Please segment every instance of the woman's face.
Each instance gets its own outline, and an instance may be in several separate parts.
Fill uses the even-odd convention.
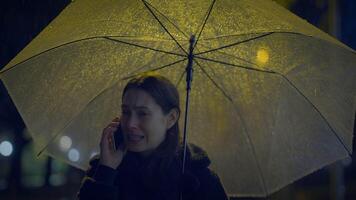
[[[163,111],[159,105],[155,101],[151,95],[143,90],[139,89],[128,89],[123,98],[122,109],[121,124],[123,132],[125,136],[128,148],[129,151],[146,153],[145,152],[149,153],[157,147],[158,147],[160,143],[164,141],[166,135],[166,131],[175,123],[172,124],[172,117],[169,117],[170,114],[164,115]]]

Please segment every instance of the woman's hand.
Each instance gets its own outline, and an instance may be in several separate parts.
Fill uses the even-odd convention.
[[[103,131],[100,143],[100,164],[103,165],[116,169],[120,164],[127,151],[127,147],[121,148],[117,148],[117,150],[115,150],[114,145],[114,134],[116,130],[117,130],[120,123],[120,122],[119,118],[115,118]]]

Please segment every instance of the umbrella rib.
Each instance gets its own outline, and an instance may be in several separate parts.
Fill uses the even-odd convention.
[[[301,33],[288,31],[278,30],[277,29],[269,32],[270,34],[274,33],[281,34],[279,33],[291,34],[300,35],[306,37],[312,37],[314,39],[320,40],[324,42],[327,42],[338,47],[341,47],[348,48],[352,53],[356,55],[356,51],[353,50],[346,46],[343,46],[339,44],[333,43],[327,40],[317,37],[309,35],[308,35]],[[252,32],[250,33],[237,34],[227,35],[223,35],[215,37],[202,39],[205,40],[213,40],[221,38],[234,37],[243,35],[254,34],[261,34],[257,32]],[[204,53],[206,52],[200,52],[202,53],[197,53],[199,54]]]
[[[246,136],[251,146],[254,158],[257,166],[264,190],[266,195],[268,194],[266,186],[265,179],[263,175],[261,167],[259,163],[256,155],[256,151],[249,135],[250,134],[246,134]],[[194,60],[195,62],[199,67],[202,71],[208,78],[218,90],[220,90],[225,97],[234,105],[235,105],[232,99],[214,80],[205,70],[196,60]],[[243,122],[244,126],[245,128],[246,126],[242,117],[240,117]],[[237,111],[238,115],[239,115],[240,112]],[[236,106],[234,106],[234,109],[236,109]],[[247,131],[245,132],[247,133]]]
[[[93,98],[83,107],[81,111],[80,111],[68,121],[68,122],[61,130],[54,134],[46,145],[41,149],[37,155],[38,156],[40,156],[47,148],[63,131],[64,130],[71,125],[71,124],[89,104],[96,100],[99,96],[116,84],[117,82],[125,80],[131,77],[123,77],[125,78],[120,79],[104,89],[97,95]],[[168,67],[183,61],[187,59],[186,58],[181,60],[156,68],[153,70],[150,71],[154,71]],[[132,77],[134,76],[130,76]]]
[[[155,62],[157,62],[157,60],[159,60],[168,54],[163,54],[163,55],[156,59],[154,59],[144,65],[140,67],[135,69],[135,70],[130,72],[130,74],[132,74],[141,70]],[[186,58],[184,59],[182,59],[182,61],[188,59]]]
[[[199,40],[204,28],[206,24],[208,19],[209,19],[210,15],[215,4],[216,0],[213,0],[207,12],[206,16],[204,20],[198,36],[197,37],[196,41],[194,45],[193,49],[195,48]],[[195,36],[197,33],[196,31]]]
[[[200,39],[205,41],[208,40],[214,40],[224,38],[233,37],[240,36],[258,34],[262,34],[262,32],[250,32],[248,33],[235,34],[225,35],[220,35],[215,37],[211,37],[202,39]],[[269,33],[272,32],[271,30]]]
[[[138,47],[150,50],[164,53],[178,56],[183,57],[185,57],[185,55],[180,54],[172,52],[170,52],[162,50],[149,47],[136,44],[115,39],[108,37],[102,37],[108,40],[125,44],[130,45],[137,47]]]
[[[208,78],[210,80],[211,80],[214,85],[222,92],[224,96],[230,100],[231,102],[233,101],[231,97],[227,94],[226,93],[213,79],[205,70],[200,64],[198,61],[194,60],[194,61],[199,67],[202,71]]]
[[[251,70],[262,72],[270,73],[272,74],[276,74],[283,77],[285,80],[297,90],[297,92],[301,94],[311,105],[318,113],[326,123],[328,126],[330,128],[337,138],[347,151],[350,156],[351,156],[351,153],[344,143],[326,119],[322,114],[316,107],[293,83],[286,77],[283,74],[273,71],[262,70],[249,67],[242,66],[224,62],[205,58],[197,56],[194,58],[197,58],[205,60],[214,62],[219,63],[223,65],[230,65],[232,66],[246,69]]]
[[[330,43],[330,41],[327,41],[327,40],[312,36],[294,32],[279,30],[275,30],[272,32],[268,32],[266,35],[266,36],[274,33],[280,33],[291,34],[300,35],[306,37],[311,37],[315,39],[320,40],[324,42],[327,42],[333,45],[340,47],[344,47],[346,46],[342,46],[335,43]],[[255,32],[253,33],[236,34],[230,35],[223,35],[215,37],[210,38],[206,38],[202,40],[213,40],[221,38],[234,37],[243,35],[254,34],[260,34]],[[219,49],[215,49],[209,50],[205,52],[201,52],[194,55],[197,55],[210,52],[216,50],[223,48],[224,46],[222,47],[217,48]],[[356,51],[352,50],[351,51],[352,53],[356,55]],[[348,48],[347,46],[346,48]]]
[[[345,144],[336,132],[332,127],[329,122],[328,122],[324,116],[314,104],[298,89],[287,77],[282,74],[278,73],[277,74],[283,77],[298,93],[303,96],[306,101],[313,107],[325,122],[330,129],[337,138],[339,141],[341,143],[348,153],[351,158],[352,154],[351,151],[347,148]]]
[[[161,26],[166,32],[175,42],[186,55],[188,55],[188,54],[185,50],[174,37],[163,24],[154,13],[145,0],[142,0],[142,1],[146,7],[153,16]]]
[[[234,64],[225,62],[224,61],[220,61],[208,58],[201,57],[199,56],[195,56],[195,58],[196,58],[204,60],[213,62],[218,63],[223,65],[227,65],[231,66],[245,69],[250,70],[262,72],[270,73],[274,74],[278,72],[273,71],[265,70],[249,67]]]
[[[252,62],[241,58],[234,55],[232,55],[222,51],[218,51],[216,52],[222,54],[233,57],[239,60],[243,61],[247,63],[255,66],[256,67],[261,67],[257,64]],[[202,46],[208,47],[207,46],[199,44]],[[198,58],[200,58],[199,55]]]
[[[277,30],[273,30],[266,32],[263,30],[260,31],[262,32],[256,32],[258,31],[245,33],[238,34],[222,35],[217,36],[215,37],[205,38],[202,40],[214,40],[222,38],[233,37],[241,36],[246,35],[258,34],[262,34],[263,32],[268,33],[278,33],[295,34],[309,37],[313,37],[314,36],[307,35],[300,33],[296,32],[286,31],[275,29]]]
[[[146,1],[147,4],[151,7],[157,12],[161,15],[171,24],[180,32],[187,38],[185,39],[189,39],[189,36],[183,31],[174,23],[166,16],[151,4],[150,3]]]
[[[230,44],[224,46],[209,50],[202,52],[200,52],[194,55],[199,55],[215,51],[222,49],[231,47],[237,45],[248,42],[254,40],[268,36],[274,33],[275,32],[271,32],[258,36],[251,38],[241,41]]]
[[[150,70],[135,74],[122,78],[121,80],[126,80],[134,77],[138,75],[146,73],[150,71],[157,71],[173,65],[177,64],[186,60],[188,59],[186,58],[179,60],[172,63],[170,63],[166,65],[164,65],[160,67],[155,68]]]
[[[186,70],[184,70],[179,79],[177,83],[176,84],[176,88],[178,88],[178,87],[181,82],[183,78],[185,73],[186,73]]]
[[[107,36],[103,37],[99,37],[95,36],[97,37],[93,37],[81,39],[73,41],[64,44],[58,45],[60,46],[53,47],[44,51],[30,57],[12,66],[6,69],[0,70],[0,78],[1,80],[1,75],[10,70],[11,70],[21,64],[24,63],[29,60],[36,57],[46,53],[50,51],[67,45],[72,44],[83,41],[95,39],[102,39],[100,38],[106,39],[117,42],[122,42],[120,43],[131,45],[142,48],[164,53],[178,56],[183,57],[187,56],[186,55],[178,54],[179,53],[170,52],[162,50],[152,48],[135,44],[122,41],[123,40],[118,40],[111,38]],[[118,37],[120,36],[116,36],[114,37]],[[126,35],[125,37],[127,37]],[[134,36],[133,38],[135,38]]]

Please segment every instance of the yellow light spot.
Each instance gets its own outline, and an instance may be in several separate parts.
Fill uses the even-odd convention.
[[[261,64],[266,64],[268,62],[269,58],[269,54],[267,50],[265,49],[259,49],[257,52],[256,58],[258,63]]]

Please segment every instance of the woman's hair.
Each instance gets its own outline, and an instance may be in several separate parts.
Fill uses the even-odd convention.
[[[126,92],[131,89],[140,89],[146,92],[152,96],[156,103],[160,106],[162,110],[165,115],[169,113],[173,109],[177,109],[180,115],[180,109],[179,94],[175,86],[166,78],[160,75],[145,74],[136,77],[130,80],[125,87],[123,91],[122,98],[123,98]],[[177,153],[179,147],[180,139],[178,120],[171,128],[167,130],[166,136],[163,142],[154,150],[151,162],[147,168],[147,175],[155,176],[158,175],[159,177],[159,171],[157,175],[154,171],[158,170],[162,172],[168,167],[175,158],[174,157]]]

